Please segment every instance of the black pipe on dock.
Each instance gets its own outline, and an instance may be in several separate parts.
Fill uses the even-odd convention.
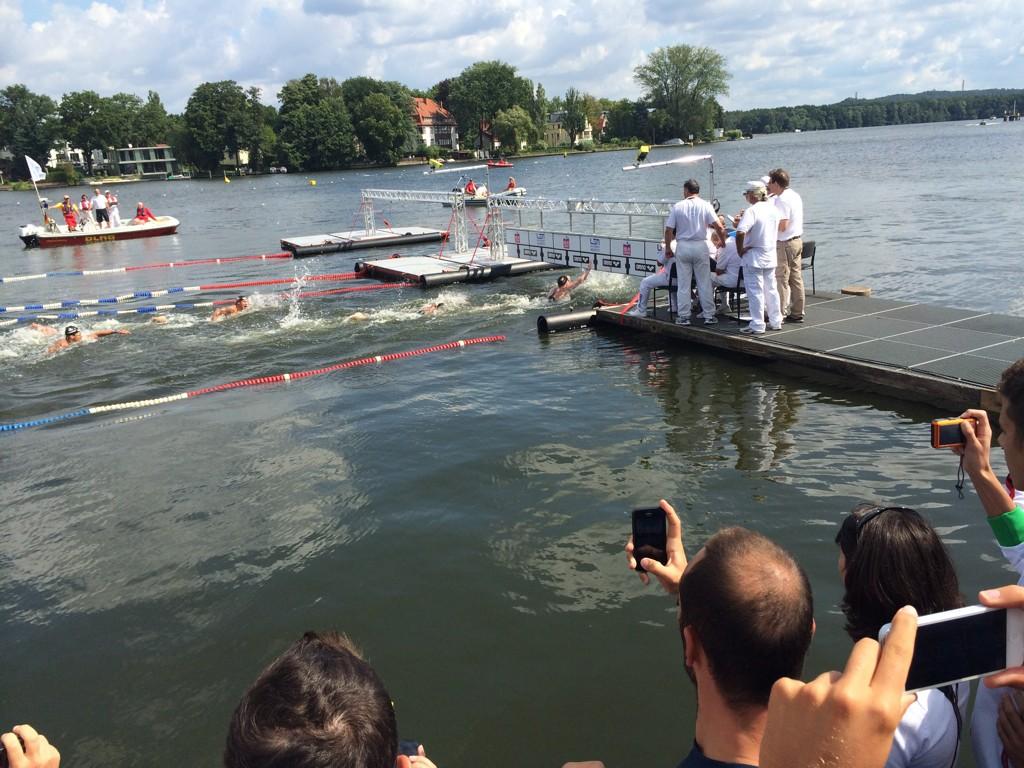
[[[590,309],[560,315],[548,316],[540,315],[537,320],[538,334],[546,334],[561,331],[589,327],[593,322],[598,310]]]

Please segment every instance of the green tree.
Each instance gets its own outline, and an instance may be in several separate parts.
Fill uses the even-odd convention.
[[[281,106],[279,111],[280,119],[278,161],[305,170],[319,170],[344,168],[356,158],[356,139],[341,87],[333,78],[318,78],[312,73],[301,78],[288,81],[278,95]]]
[[[22,156],[27,154],[43,166],[48,158],[49,149],[53,148],[61,129],[56,103],[48,96],[32,93],[25,85],[13,84],[0,90],[0,146],[7,148],[14,155],[8,169],[8,175],[19,178],[28,178],[28,170]]]
[[[149,91],[145,102],[139,109],[136,115],[133,128],[134,142],[142,146],[152,146],[156,144],[169,142],[170,137],[169,133],[170,127],[168,115],[159,95],[154,91]]]
[[[537,84],[532,104],[531,115],[535,121],[536,132],[538,136],[543,136],[547,118],[548,110],[548,103],[545,90],[542,84]]]
[[[537,140],[537,129],[533,117],[523,108],[517,105],[498,112],[493,123],[494,132],[501,141],[503,148],[508,147],[513,153],[518,151],[523,143],[530,145]]]
[[[478,146],[482,147],[482,129],[491,124],[499,111],[516,106],[529,110],[533,97],[532,87],[529,81],[516,75],[516,68],[500,61],[475,62],[452,80],[450,88],[450,108],[458,122],[461,135],[479,142]]]
[[[111,123],[110,104],[92,90],[82,91],[67,93],[62,97],[58,110],[62,128],[62,136],[73,147],[85,151],[87,170],[91,176],[93,169],[92,150],[97,149],[105,149],[109,143],[111,132]]]
[[[414,149],[417,143],[412,115],[412,95],[404,85],[391,81],[381,81],[366,77],[355,77],[342,82],[342,91],[356,135],[363,147],[366,157],[373,162],[386,165],[394,165],[401,156],[402,149],[407,143]]]
[[[569,134],[569,146],[574,147],[578,136],[584,132],[587,118],[584,109],[583,95],[571,86],[566,92],[564,99],[564,108],[562,122],[563,129]]]
[[[186,129],[189,133],[188,150],[188,159],[202,170],[217,170],[225,152],[237,157],[243,141],[249,131],[249,113],[245,91],[234,81],[229,80],[212,83],[203,83],[196,88],[189,99],[183,116]]]
[[[140,127],[140,117],[143,107],[143,102],[137,95],[125,93],[116,93],[110,97],[101,99],[100,112],[96,118],[100,124],[98,132],[99,148],[123,148],[131,144],[135,146],[151,146],[147,136],[143,136]]]
[[[691,134],[696,136],[703,135],[713,123],[713,105],[717,96],[728,94],[728,74],[724,57],[711,48],[677,45],[658,49],[649,55],[646,62],[634,68],[634,79],[643,87],[645,98],[654,107],[665,113],[667,129],[681,137]]]
[[[407,141],[411,119],[409,111],[398,107],[384,93],[372,93],[360,101],[351,112],[352,120],[356,135],[362,144],[367,158],[373,162],[386,165],[395,165],[400,158],[402,147]]]

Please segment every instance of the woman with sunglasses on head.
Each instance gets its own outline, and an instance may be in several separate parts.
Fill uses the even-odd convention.
[[[844,520],[835,541],[839,546],[839,570],[845,589],[841,605],[846,621],[845,629],[854,642],[867,637],[877,639],[879,630],[905,605],[913,605],[920,616],[963,606],[955,567],[935,529],[917,511],[903,507],[886,507],[858,504]],[[956,761],[969,692],[968,684],[961,683],[918,693],[916,702],[907,710],[897,730],[886,768],[950,768]]]

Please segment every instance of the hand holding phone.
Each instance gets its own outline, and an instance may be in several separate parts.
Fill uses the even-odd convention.
[[[927,615],[919,618],[914,652],[905,688],[909,692],[932,688],[989,675],[1024,663],[1024,611],[1019,608],[1000,608],[977,605]],[[879,632],[879,640],[883,645],[891,629],[891,624],[885,624]]]
[[[633,554],[636,561],[635,568],[638,572],[646,572],[641,563],[642,558],[652,559],[664,565],[668,563],[667,542],[667,525],[665,511],[659,507],[634,509],[632,513],[632,532]]]

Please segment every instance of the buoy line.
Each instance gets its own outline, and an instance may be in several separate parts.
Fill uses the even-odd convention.
[[[148,305],[126,309],[103,309],[80,312],[63,312],[52,314],[23,315],[13,319],[0,321],[0,328],[29,324],[34,322],[47,321],[73,320],[100,316],[105,317],[189,310],[233,304],[236,299],[223,299],[204,302],[183,302],[159,305]],[[279,292],[277,296],[284,299],[295,298],[303,299],[333,295],[411,287],[419,287],[419,283],[409,282],[402,282],[354,286],[297,293],[293,291]]]
[[[195,286],[173,287],[159,290],[139,291],[112,297],[89,299],[64,299],[56,302],[27,304],[19,306],[0,306],[0,313],[13,312],[38,311],[120,303],[140,299],[156,298],[161,296],[182,293],[193,293],[217,290],[229,290],[246,287],[254,287],[322,281],[340,281],[358,279],[363,277],[360,273],[347,272],[272,279],[209,284]]]
[[[195,266],[223,264],[251,260],[264,260],[291,259],[295,257],[289,252],[278,252],[276,253],[249,255],[229,257],[214,257],[110,268],[89,270],[80,270],[58,271],[34,274],[0,277],[0,284],[26,281],[49,278],[87,276],[124,273],[141,270],[167,268],[183,268]]]
[[[323,375],[341,370],[404,359],[441,351],[460,349],[474,345],[505,341],[506,337],[501,334],[457,341],[394,353],[380,354],[309,370],[243,379],[162,397],[96,406],[84,407],[67,413],[21,422],[0,424],[0,432],[11,432],[91,415],[159,405],[188,399],[202,395],[242,388],[272,384]]]

